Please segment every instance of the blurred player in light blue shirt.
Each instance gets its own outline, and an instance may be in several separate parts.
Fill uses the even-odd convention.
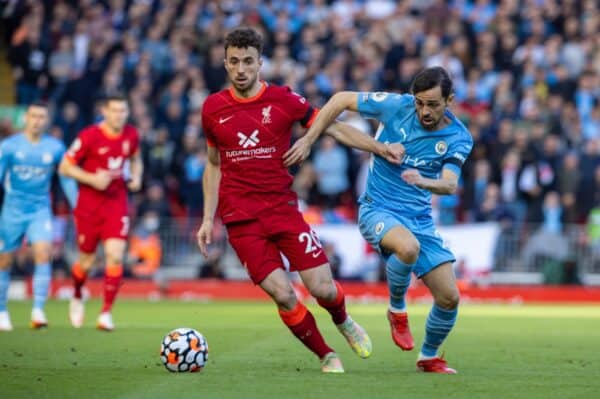
[[[436,352],[455,324],[459,299],[452,263],[456,260],[435,228],[431,214],[431,194],[454,194],[457,188],[462,166],[472,150],[472,138],[466,127],[447,109],[453,99],[452,82],[443,67],[426,68],[415,77],[410,94],[340,92],[333,96],[321,111],[306,135],[295,143],[285,156],[286,166],[306,159],[315,140],[343,110],[359,111],[363,117],[376,119],[380,124],[375,139],[388,144],[403,144],[405,155],[399,166],[372,155],[366,190],[360,199],[359,226],[363,237],[385,257],[388,283],[390,291],[390,306],[388,314],[394,342],[403,350],[413,350],[414,342],[409,327],[404,296],[409,285],[412,272],[426,284],[434,298],[434,304],[427,320],[425,338],[417,362],[418,369],[427,372],[456,374]]]
[[[21,246],[24,235],[32,246],[35,266],[33,278],[33,292],[34,298],[31,319],[31,328],[41,328],[47,326],[47,320],[43,310],[48,293],[51,277],[50,259],[52,236],[52,217],[50,199],[50,189],[53,176],[65,150],[62,142],[50,136],[43,134],[48,123],[48,109],[44,104],[36,103],[29,106],[25,114],[25,126],[23,132],[13,135],[0,143],[0,179],[3,183],[5,193],[0,216],[0,331],[12,330],[12,325],[7,308],[7,293],[10,280],[10,266],[12,262],[12,253]],[[60,183],[72,207],[77,197],[77,189],[75,181],[60,176]]]

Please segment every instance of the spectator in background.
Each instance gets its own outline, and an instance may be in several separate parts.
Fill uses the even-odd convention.
[[[338,145],[335,139],[329,136],[324,136],[321,140],[320,144],[314,155],[313,160],[314,168],[317,174],[317,186],[321,194],[324,198],[324,203],[328,208],[332,208],[336,206],[340,203],[340,196],[349,189],[350,185],[348,177],[348,157],[346,151]]]
[[[138,205],[138,217],[151,212],[157,215],[159,219],[160,225],[166,225],[171,214],[170,208],[165,196],[163,185],[158,181],[149,183],[144,200]]]
[[[183,183],[181,187],[183,201],[186,206],[189,217],[196,218],[201,216],[204,204],[203,198],[202,179],[207,160],[207,154],[206,149],[203,145],[198,145],[193,152],[187,155],[184,164]]]
[[[558,190],[561,195],[561,203],[564,210],[564,221],[567,223],[577,223],[579,220],[576,198],[581,179],[581,173],[579,169],[579,158],[576,152],[570,152],[564,157],[562,165],[558,170]]]
[[[77,134],[85,125],[83,118],[80,114],[80,109],[76,103],[68,101],[61,108],[56,110],[56,117],[54,123],[55,126],[59,127],[62,132],[64,142],[68,145],[74,140]]]
[[[132,233],[129,242],[129,248],[126,261],[129,273],[134,277],[139,278],[152,278],[160,266],[162,254],[162,249],[161,240],[158,233],[160,226],[160,218],[157,212],[150,210],[142,214],[140,221]]]
[[[14,66],[13,74],[16,81],[17,91],[17,101],[21,104],[29,104],[39,100],[48,84],[47,70],[48,66],[48,51],[45,45],[41,41],[40,37],[41,33],[39,28],[31,27],[27,33],[27,39],[19,45],[12,48],[10,54],[11,61]]]

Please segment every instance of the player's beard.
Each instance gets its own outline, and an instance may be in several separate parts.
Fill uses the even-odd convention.
[[[420,117],[420,122],[422,126],[425,130],[432,131],[437,129],[440,125],[443,118],[443,114],[441,117],[436,120],[432,118],[426,121],[424,117]]]
[[[246,76],[246,80],[242,83],[240,83],[234,79],[232,82],[233,85],[236,90],[240,95],[245,96],[248,92],[252,90],[256,84],[258,80],[258,75],[253,75],[255,76],[251,79]]]

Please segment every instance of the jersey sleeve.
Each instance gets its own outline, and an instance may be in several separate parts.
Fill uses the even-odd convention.
[[[88,130],[84,130],[79,134],[71,144],[65,155],[66,159],[75,164],[80,164],[86,155],[89,150],[90,144],[90,140]]]
[[[286,100],[284,103],[286,110],[290,112],[294,121],[298,121],[304,128],[309,128],[315,120],[319,110],[311,106],[311,104],[301,95],[293,91],[288,87],[286,87],[287,92]]]
[[[412,95],[381,92],[359,92],[357,108],[359,112],[363,117],[368,118],[375,119],[385,124],[391,117],[400,113],[405,113],[413,109],[414,99]]]
[[[473,141],[469,133],[465,133],[465,136],[451,143],[450,144],[442,162],[442,168],[451,170],[459,176],[460,176],[462,167],[471,152],[473,145]]]

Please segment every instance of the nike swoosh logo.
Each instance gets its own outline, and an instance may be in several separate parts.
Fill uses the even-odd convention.
[[[313,258],[317,258],[322,252],[321,250],[316,253],[313,253],[312,256]]]
[[[98,149],[98,153],[102,155],[102,154],[106,154],[109,150],[109,148],[105,147]]]
[[[219,123],[222,124],[226,122],[232,118],[233,118],[233,115],[230,116],[226,118],[221,118],[219,119]]]

